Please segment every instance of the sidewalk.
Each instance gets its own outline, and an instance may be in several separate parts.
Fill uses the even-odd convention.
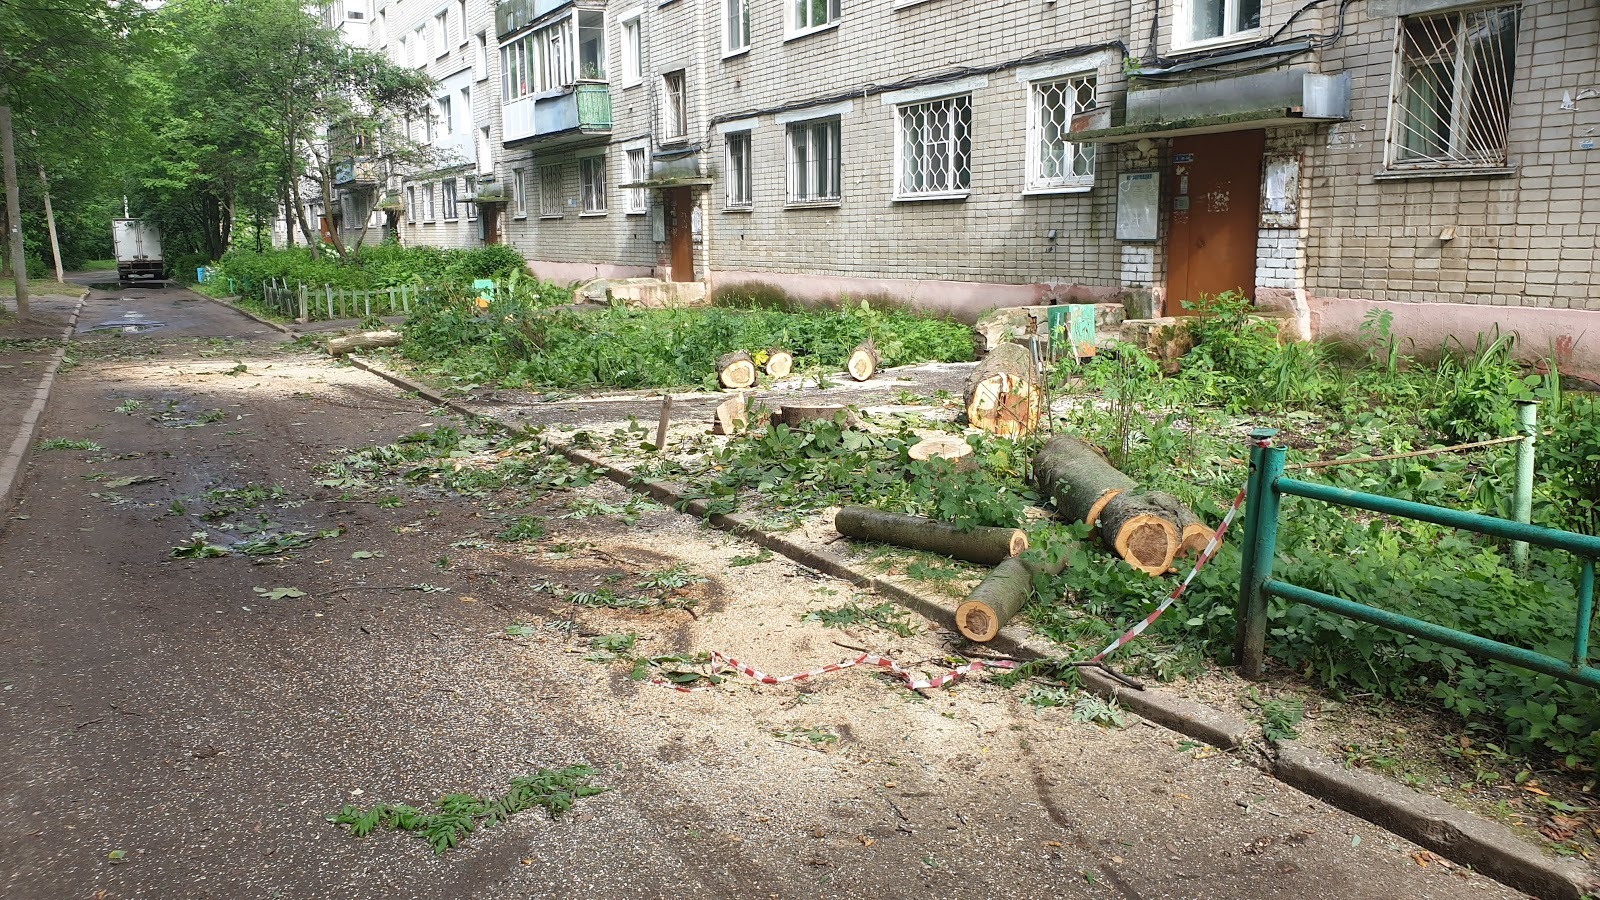
[[[31,447],[37,437],[35,432],[66,350],[65,340],[75,327],[84,299],[58,295],[42,295],[31,298],[31,313],[28,322],[18,322],[10,318],[0,321],[0,517],[8,513]]]

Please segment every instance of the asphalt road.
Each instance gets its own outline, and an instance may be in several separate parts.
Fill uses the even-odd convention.
[[[180,290],[137,290],[89,300],[77,362],[58,384],[40,436],[93,442],[93,449],[39,451],[0,541],[0,892],[7,898],[640,897],[743,897],[1492,898],[1516,894],[1270,780],[1248,764],[1131,717],[1125,729],[1074,723],[1072,708],[1035,709],[983,679],[922,697],[858,670],[803,685],[761,686],[736,680],[706,693],[682,694],[639,683],[592,646],[598,635],[635,633],[640,655],[727,649],[782,673],[874,649],[933,671],[945,663],[939,635],[827,629],[802,614],[846,600],[852,589],[776,558],[744,566],[756,549],[660,507],[634,506],[616,485],[461,496],[424,484],[333,485],[322,467],[352,450],[458,421],[364,373],[289,346],[282,336]],[[515,776],[583,763],[608,790],[555,820],[536,810],[472,835],[442,858],[408,835],[353,836],[325,820],[345,803],[428,803],[449,792],[498,793]],[[579,609],[562,592],[636,583],[664,570],[697,575],[695,611]],[[223,547],[263,534],[339,532],[281,554],[182,560],[170,554],[197,532]],[[491,539],[518,515],[542,516],[550,534],[514,548]]]

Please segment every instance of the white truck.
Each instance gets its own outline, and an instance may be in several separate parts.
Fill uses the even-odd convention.
[[[124,288],[143,282],[158,283],[164,280],[164,265],[159,229],[141,219],[131,218],[113,219],[112,228],[119,283]]]

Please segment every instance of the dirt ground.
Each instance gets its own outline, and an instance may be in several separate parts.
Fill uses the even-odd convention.
[[[399,480],[363,490],[327,485],[321,467],[356,448],[386,444],[420,429],[467,426],[365,373],[290,347],[281,336],[181,290],[92,294],[81,328],[138,315],[160,327],[86,333],[41,429],[41,437],[91,441],[101,449],[37,452],[21,500],[0,536],[0,892],[9,897],[901,897],[1511,897],[1515,893],[1271,780],[1249,765],[1131,716],[1125,729],[1074,723],[1071,708],[1034,710],[984,676],[920,695],[861,669],[779,687],[739,679],[690,695],[631,680],[626,663],[595,660],[594,636],[635,632],[640,655],[723,650],[776,674],[808,669],[871,649],[931,674],[948,665],[940,634],[829,628],[801,616],[852,599],[852,587],[777,558],[742,566],[758,549],[659,506],[633,504],[616,485],[469,497]],[[515,776],[587,762],[607,789],[554,822],[537,810],[471,836],[443,858],[406,834],[356,838],[325,820],[345,803],[428,803],[449,792],[497,793]],[[694,609],[630,611],[575,607],[569,593],[632,585],[678,565],[706,581],[686,588]],[[199,531],[220,545],[238,545],[254,529],[338,533],[281,555],[178,560],[169,553]],[[549,534],[514,545],[492,539],[519,515],[544,515]],[[255,502],[207,492],[281,485]],[[302,596],[268,599],[273,588],[295,588]]]

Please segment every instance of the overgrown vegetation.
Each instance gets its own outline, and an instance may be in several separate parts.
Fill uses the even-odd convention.
[[[513,778],[507,791],[496,797],[483,797],[466,793],[449,794],[439,800],[434,811],[428,812],[406,804],[379,803],[365,809],[347,804],[339,812],[326,817],[335,825],[348,827],[352,836],[360,838],[380,829],[406,832],[425,841],[436,854],[442,855],[459,844],[465,836],[500,823],[525,810],[542,807],[554,819],[570,810],[578,800],[606,792],[608,788],[592,785],[591,780],[596,773],[588,766],[576,765],[557,770],[542,769],[533,774]]]
[[[429,373],[477,383],[497,383],[505,387],[618,388],[715,387],[715,360],[725,352],[781,346],[793,349],[797,372],[817,364],[837,372],[854,346],[871,336],[888,366],[929,361],[971,360],[973,349],[970,329],[960,323],[874,307],[865,301],[803,314],[773,309],[638,309],[616,306],[600,310],[551,309],[572,301],[571,292],[531,281],[527,287],[498,298],[484,311],[469,297],[423,301],[407,325],[403,352]]]
[[[237,248],[226,253],[216,267],[216,281],[225,286],[230,278],[241,296],[260,300],[262,286],[270,279],[310,285],[352,289],[380,289],[403,286],[453,287],[470,288],[472,280],[503,277],[523,271],[526,263],[516,250],[501,244],[469,249],[445,249],[427,246],[402,247],[391,242],[364,247],[343,258],[326,252],[314,258],[307,248],[253,250]]]

